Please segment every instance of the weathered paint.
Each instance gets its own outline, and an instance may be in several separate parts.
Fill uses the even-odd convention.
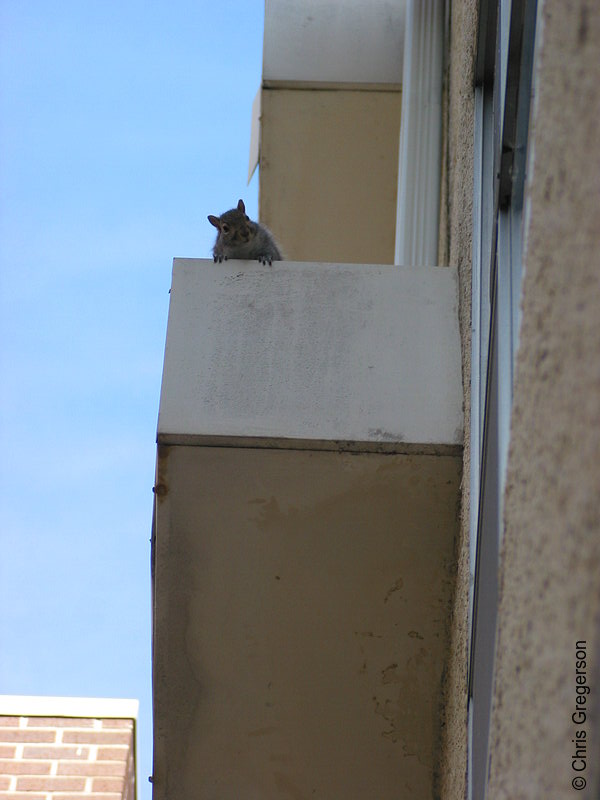
[[[450,269],[276,262],[271,268],[252,262],[232,261],[216,265],[210,260],[176,259],[174,267],[158,430],[160,444],[219,444],[257,446],[312,446],[397,451],[458,452],[462,444],[462,414],[456,273]]]
[[[156,505],[156,571],[154,585],[154,800],[241,797],[252,800],[289,796],[296,798],[431,798],[434,764],[438,757],[442,673],[446,656],[461,457],[359,454],[222,447],[176,446],[159,463],[159,482],[170,489]]]

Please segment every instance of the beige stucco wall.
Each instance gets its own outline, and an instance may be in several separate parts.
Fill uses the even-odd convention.
[[[360,800],[432,799],[432,771],[439,734],[439,694],[446,642],[455,513],[461,466],[459,456],[407,455],[242,447],[159,446],[156,501],[156,568],[154,586],[154,800],[309,798]]]
[[[401,94],[399,90],[315,89],[291,89],[280,88],[262,90],[260,165],[260,219],[273,230],[289,260],[343,263],[394,263],[394,249]]]
[[[593,0],[577,3],[547,0],[541,6],[536,94],[531,145],[534,155],[529,188],[530,207],[522,300],[523,316],[515,387],[505,509],[495,687],[492,721],[490,799],[599,797],[600,789],[598,694],[600,686],[600,138],[598,131],[600,120],[600,5]],[[571,717],[576,708],[576,646],[577,640],[586,640],[590,714],[584,724],[576,726]],[[587,770],[579,772],[572,770],[575,730],[587,732]],[[575,792],[570,783],[578,775],[588,780],[585,791]]]
[[[467,688],[469,561],[469,495],[470,451],[469,447],[471,347],[470,343],[471,301],[474,94],[473,89],[473,73],[478,3],[474,0],[454,0],[451,5],[446,92],[446,105],[443,195],[446,199],[442,209],[442,223],[440,251],[447,254],[448,263],[459,270],[459,316],[462,344],[462,364],[464,399],[464,429],[466,433],[463,454],[462,503],[460,515],[461,523],[455,549],[456,565],[456,584],[450,633],[451,643],[445,682],[445,714],[442,743],[442,755],[437,786],[440,798],[458,800],[465,796],[467,755]]]

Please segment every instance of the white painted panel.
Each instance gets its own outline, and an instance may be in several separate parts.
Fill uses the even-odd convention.
[[[408,445],[462,445],[462,397],[457,306],[457,278],[455,270],[434,267],[417,270],[395,266],[276,262],[271,268],[254,262],[234,261],[217,264],[207,260],[176,259],[174,265],[158,431],[162,443],[209,443],[216,438],[223,444],[241,444],[254,436],[264,444],[279,446],[305,442],[335,448],[338,442],[403,451]]]
[[[399,162],[395,263],[420,266],[436,264],[438,259],[438,242],[442,140],[442,96],[444,17],[444,0],[410,0],[407,4]]]
[[[293,0],[266,0],[263,60],[263,81],[346,83],[401,83],[403,58],[405,2],[391,2],[384,0],[345,0],[333,3],[328,0],[304,0],[300,3]]]
[[[259,88],[253,102],[252,109],[251,128],[249,160],[248,185],[259,163],[260,153],[260,130],[261,108],[262,90]]]

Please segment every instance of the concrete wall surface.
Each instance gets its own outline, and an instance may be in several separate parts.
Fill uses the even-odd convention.
[[[471,319],[471,276],[472,252],[474,104],[473,75],[478,9],[478,0],[455,0],[451,3],[446,90],[447,112],[445,146],[445,176],[442,195],[448,198],[442,207],[442,223],[447,224],[440,237],[440,250],[451,266],[457,268],[459,279],[459,321],[462,349],[462,367],[463,403],[466,433],[470,427]],[[443,756],[438,787],[440,796],[449,800],[463,800],[466,790],[467,748],[467,695],[468,617],[470,571],[469,555],[470,473],[470,442],[467,434],[464,439],[461,520],[456,546],[456,585],[451,626],[450,653],[445,685],[445,718],[443,730]]]
[[[325,261],[345,263],[393,263],[398,166],[398,148],[402,92],[395,90],[376,91],[340,90],[263,89],[262,95],[260,163],[260,220],[272,229],[288,259],[296,261]]]
[[[387,0],[344,0],[343,4],[333,3],[329,0],[305,0],[301,3],[294,3],[287,0],[266,0],[263,60],[263,82],[318,84],[401,84],[402,77],[406,0],[396,0],[392,3]]]
[[[439,268],[410,269],[392,266],[277,262],[270,266],[235,259],[218,265],[209,260],[176,259],[174,264],[158,430],[160,443],[231,443],[307,446],[334,449],[342,447],[401,451],[460,452],[462,441],[461,383],[459,374],[460,352],[456,307],[456,271]]]
[[[441,681],[446,655],[461,456],[423,456],[222,447],[159,446],[154,593],[154,800],[234,800],[279,800],[285,798],[332,800],[431,800],[433,774],[439,747]]]
[[[527,215],[520,343],[517,364],[505,506],[505,531],[502,551],[494,701],[492,715],[489,800],[518,800],[522,798],[600,797],[600,736],[600,371],[600,89],[600,5],[593,1],[543,0],[538,10],[538,46],[528,182],[529,211]],[[584,709],[585,719],[573,714]]]

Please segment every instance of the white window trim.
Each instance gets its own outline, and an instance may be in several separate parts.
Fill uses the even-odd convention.
[[[440,198],[442,140],[442,94],[445,4],[444,0],[408,0],[406,12],[398,181],[395,257],[395,264],[415,266],[432,266],[437,265]]]

